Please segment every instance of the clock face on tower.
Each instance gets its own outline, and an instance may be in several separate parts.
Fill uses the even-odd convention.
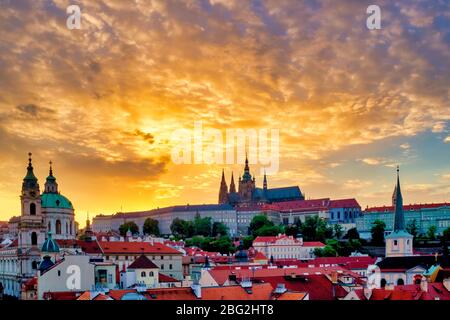
[[[31,191],[30,194],[31,197],[35,197],[36,195],[37,194],[33,191]]]

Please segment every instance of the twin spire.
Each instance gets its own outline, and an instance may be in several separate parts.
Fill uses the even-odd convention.
[[[28,159],[27,173],[24,179],[23,189],[32,189],[37,187],[38,189],[38,184],[37,182],[38,180],[34,174],[34,169],[32,163],[32,154],[30,151],[28,154],[29,158]],[[49,163],[49,175],[46,179],[45,188],[45,192],[48,193],[57,193],[58,191],[58,186],[56,182],[56,178],[53,175],[53,169],[52,167],[53,163],[51,160]]]

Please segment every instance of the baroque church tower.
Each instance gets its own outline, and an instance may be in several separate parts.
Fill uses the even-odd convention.
[[[405,224],[403,208],[403,200],[400,185],[399,173],[399,169],[397,165],[397,183],[394,192],[392,200],[394,208],[394,221],[393,232],[386,237],[386,251],[385,253],[386,257],[392,257],[413,256],[413,236],[406,231]]]
[[[27,173],[23,180],[21,195],[21,218],[18,226],[19,242],[19,247],[24,248],[41,246],[45,239],[45,227],[43,223],[42,208],[39,185],[38,180],[34,174],[32,163],[31,153],[29,153],[29,161],[27,169]]]

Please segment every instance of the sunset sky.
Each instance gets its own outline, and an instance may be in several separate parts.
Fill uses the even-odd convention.
[[[78,220],[82,226],[87,215],[149,209],[169,205],[217,202],[221,173],[224,167],[228,184],[232,169],[236,178],[243,171],[243,165],[175,165],[171,159],[171,134],[180,127],[192,130],[195,121],[203,121],[203,126],[223,130],[237,128],[280,129],[280,173],[268,177],[269,187],[298,185],[308,198],[328,197],[332,198],[355,197],[362,207],[389,204],[395,181],[395,165],[400,164],[404,203],[450,202],[450,1],[313,1],[237,1],[215,0],[191,1],[62,1],[0,0],[0,221],[20,214],[20,187],[26,171],[28,152],[32,152],[35,171],[42,189],[48,172],[48,162],[52,160],[60,191],[73,202]],[[381,30],[367,30],[366,9],[370,3],[381,6]],[[81,30],[68,30],[66,9],[69,4],[79,4],[82,13]],[[256,164],[250,167],[260,187],[263,181]]]

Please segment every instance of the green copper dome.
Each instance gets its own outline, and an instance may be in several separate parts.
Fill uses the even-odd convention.
[[[57,253],[61,250],[60,249],[57,243],[53,239],[51,233],[52,232],[48,232],[48,236],[46,240],[45,240],[41,249],[42,252]]]
[[[42,207],[43,208],[56,208],[69,209],[73,209],[72,203],[64,196],[58,193],[45,193],[41,195]]]

